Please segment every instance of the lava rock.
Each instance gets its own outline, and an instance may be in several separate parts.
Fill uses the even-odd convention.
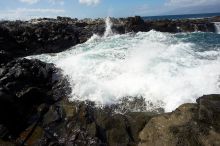
[[[144,32],[149,31],[149,29],[142,18],[140,16],[137,16],[133,17],[128,17],[125,24],[125,28],[126,32],[136,32],[140,31]]]
[[[220,95],[208,95],[202,97],[197,100],[197,104],[185,104],[181,106],[171,113],[164,114],[157,116],[153,118],[145,125],[144,129],[140,132],[139,136],[142,141],[138,144],[141,146],[149,145],[153,146],[162,145],[160,146],[167,145],[171,146],[182,145],[193,146],[198,145],[202,145],[206,146],[213,145],[220,145],[220,131],[219,127],[220,119],[219,117],[220,113]]]
[[[76,144],[81,145],[108,145],[112,146],[117,145],[137,145],[139,141],[138,136],[139,132],[143,129],[144,125],[152,118],[155,113],[139,112],[141,113],[133,113],[129,112],[125,114],[116,114],[112,108],[108,107],[102,109],[102,108],[95,107],[94,103],[90,102],[70,102],[63,100],[58,104],[64,113],[66,120],[62,120],[54,122],[47,124],[47,131],[42,141],[47,141],[46,145],[53,143],[60,145],[72,145]],[[50,119],[57,119],[57,116],[49,114],[51,116],[45,116]],[[50,136],[55,134],[57,136]]]
[[[59,70],[55,68],[53,64],[47,64],[37,60],[18,59],[10,62],[6,64],[2,64],[0,67],[0,116],[0,124],[9,132],[5,133],[0,133],[1,137],[3,137],[7,139],[11,137],[16,137],[29,125],[34,123],[38,117],[38,107],[42,104],[51,105],[60,100],[68,94],[67,92],[70,91],[68,87],[68,83],[59,75]]]

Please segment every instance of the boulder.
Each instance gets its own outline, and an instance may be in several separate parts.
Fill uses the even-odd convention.
[[[140,132],[139,136],[140,140],[139,146],[144,146],[148,145],[155,146],[174,146],[178,145],[185,146],[193,146],[197,145],[208,146],[212,145],[215,146],[220,145],[220,130],[219,126],[220,120],[219,116],[220,114],[220,95],[207,95],[202,97],[197,100],[197,104],[185,104],[181,106],[174,111],[170,113],[159,115],[153,118],[145,125],[144,129]]]

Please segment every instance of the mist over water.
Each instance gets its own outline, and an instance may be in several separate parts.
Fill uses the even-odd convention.
[[[205,94],[209,94],[220,93],[220,35],[212,33],[192,33],[172,34],[153,31],[147,32],[140,32],[135,34],[114,35],[107,26],[106,32],[103,37],[95,35],[85,43],[75,46],[64,52],[53,54],[46,54],[28,57],[31,58],[36,58],[46,62],[53,63],[58,67],[62,69],[64,75],[68,76],[72,89],[71,100],[89,100],[94,101],[98,104],[114,104],[124,97],[143,97],[147,102],[150,101],[156,106],[162,107],[167,111],[172,111],[180,105],[189,102],[194,102],[199,97]]]

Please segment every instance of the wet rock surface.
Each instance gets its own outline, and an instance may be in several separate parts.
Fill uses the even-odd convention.
[[[6,62],[11,60],[14,58],[45,53],[55,53],[63,51],[77,44],[82,43],[86,41],[94,34],[102,35],[105,31],[105,19],[85,19],[81,20],[68,18],[69,17],[57,17],[57,19],[44,18],[40,19],[35,19],[28,21],[0,21],[0,62]],[[190,20],[186,19],[182,20],[148,20],[144,21],[141,17],[137,16],[136,17],[120,18],[119,19],[111,18],[112,23],[113,21],[112,29],[114,33],[122,34],[130,32],[149,31],[153,29],[157,31],[174,33],[181,32],[192,32],[196,31],[211,32],[215,32],[215,28],[213,22],[219,22],[219,17],[208,18],[195,20]]]

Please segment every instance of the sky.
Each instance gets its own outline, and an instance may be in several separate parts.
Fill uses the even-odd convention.
[[[69,17],[82,19],[83,18],[91,18],[108,17],[106,16],[115,17],[124,17],[140,15],[141,16],[171,15],[178,14],[188,14],[207,13],[220,12],[220,0],[0,0],[0,19],[28,19],[40,17],[48,17],[65,16]]]

